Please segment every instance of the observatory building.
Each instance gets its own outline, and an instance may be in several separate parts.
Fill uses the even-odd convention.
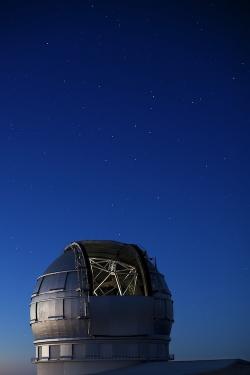
[[[170,292],[162,275],[144,250],[133,244],[128,244],[112,241],[77,241],[69,244],[64,251],[45,271],[38,279],[32,295],[30,307],[30,323],[34,337],[35,353],[34,361],[37,366],[38,375],[76,375],[91,374],[129,366],[145,361],[167,361],[169,357],[169,351],[170,333],[173,320],[173,303]]]

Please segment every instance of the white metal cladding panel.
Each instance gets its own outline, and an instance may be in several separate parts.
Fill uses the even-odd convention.
[[[172,323],[167,320],[159,319],[155,319],[154,324],[154,329],[156,334],[164,335],[168,335],[170,334],[171,326]]]
[[[88,343],[86,344],[74,344],[73,347],[73,358],[76,359],[92,359],[97,358],[99,359],[101,354],[100,345],[99,343]]]
[[[38,321],[43,321],[48,319],[48,308],[47,310],[48,301],[43,301],[38,303],[37,304],[37,317]]]
[[[60,345],[51,345],[50,348],[50,359],[59,359],[60,357]]]
[[[126,353],[127,358],[138,358],[139,354],[139,345],[141,344],[135,343],[130,343],[128,346],[127,344]]]
[[[80,299],[78,298],[65,298],[64,301],[64,315],[66,319],[69,319],[78,318],[80,314]]]
[[[126,358],[124,359],[133,358],[138,358],[140,354],[139,353],[139,345],[141,344],[133,343],[121,343],[117,342],[119,343],[113,344],[113,358]]]
[[[160,274],[158,274],[159,279],[158,283],[159,283],[160,290],[161,288],[162,290],[167,289],[166,281],[165,280],[164,275]]]
[[[150,358],[155,358],[157,354],[157,345],[154,343],[150,343],[149,346],[149,352]]]
[[[106,359],[112,358],[113,352],[113,345],[110,343],[105,343],[101,344],[101,358]]]
[[[32,330],[35,340],[55,339],[64,338],[71,338],[88,337],[88,319],[56,319],[51,319],[36,323],[32,325]]]
[[[152,290],[154,291],[158,290],[158,280],[157,276],[155,272],[150,272],[150,276],[151,280]]]
[[[168,354],[168,348],[167,344],[159,343],[153,343],[151,344],[150,345],[150,357],[153,358],[158,359],[156,358],[165,359],[169,359],[167,358]]]
[[[38,359],[39,357],[39,346],[36,346],[35,349],[35,358]]]
[[[144,343],[142,342],[138,344],[138,356],[141,358],[146,358],[144,359],[148,358],[149,352],[149,343]]]
[[[160,343],[162,344],[157,344],[157,354],[159,358],[161,358],[165,356],[167,356],[167,349],[166,344]]]
[[[154,317],[157,319],[166,319],[167,317],[167,300],[165,299],[159,298],[155,298],[154,309]]]
[[[73,290],[75,291],[78,287],[79,289],[79,283],[77,273],[77,271],[73,271],[69,272],[67,277],[66,284],[66,290]]]
[[[167,318],[171,320],[173,319],[173,301],[171,300],[167,300]]]
[[[56,299],[50,300],[48,302],[48,306],[49,310],[48,319],[57,318],[61,318],[61,320],[64,316],[64,301],[61,297],[60,299]]]
[[[62,319],[64,315],[64,306],[63,308],[64,303],[63,299],[55,299],[51,300],[44,301],[37,303],[37,317],[38,321],[44,321],[50,319],[56,318],[60,318]]]
[[[85,359],[86,357],[86,345],[84,344],[73,344],[73,358],[76,359]]]
[[[72,358],[73,351],[72,348],[72,344],[61,344],[60,347],[60,357],[68,358]]]
[[[103,297],[90,297],[90,306],[91,328],[92,335],[130,336],[129,335],[149,335],[153,333],[153,308],[154,300],[152,297],[136,296],[107,296]]]
[[[92,359],[93,358],[100,358],[100,344],[98,343],[89,343],[86,347],[86,358]]]
[[[38,346],[38,351],[37,355],[38,353],[38,358],[41,359],[42,357],[42,346]]]
[[[37,280],[36,285],[33,291],[33,294],[35,294],[39,293],[41,284],[42,284],[43,278],[44,277],[41,277]]]
[[[35,322],[37,319],[37,303],[31,303],[30,310],[30,320],[31,322]]]
[[[42,345],[42,359],[49,359],[50,355],[50,349],[49,345]]]
[[[150,276],[152,285],[153,292],[161,291],[165,291],[167,288],[167,287],[164,276],[161,274],[157,272],[150,272]]]
[[[65,289],[65,285],[67,274],[67,272],[63,272],[54,274],[46,276],[45,276],[42,283],[40,287],[39,293],[43,293],[54,290],[63,290]]]

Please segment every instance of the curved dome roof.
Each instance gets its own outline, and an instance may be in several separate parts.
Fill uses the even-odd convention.
[[[89,257],[97,257],[117,259],[126,263],[132,264],[136,264],[136,259],[138,256],[142,256],[144,252],[136,245],[123,243],[115,241],[107,240],[82,240],[75,242],[80,245],[83,250],[87,253]],[[64,253],[59,256],[53,263],[51,263],[44,273],[45,274],[56,272],[66,271],[70,269],[74,269],[75,260],[74,259],[74,254],[72,250],[71,244],[65,248]]]
[[[150,295],[152,291],[151,283],[148,271],[146,252],[140,249],[137,245],[121,243],[121,242],[106,240],[84,240],[80,241],[74,242],[65,248],[64,253],[61,255],[45,270],[44,275],[59,272],[74,270],[75,268],[75,259],[74,246],[75,244],[79,245],[83,253],[88,271],[88,278],[90,286],[90,294],[92,294],[93,285],[92,274],[90,268],[89,258],[96,258],[109,259],[123,263],[135,267],[139,277],[138,282],[144,290],[143,294]]]

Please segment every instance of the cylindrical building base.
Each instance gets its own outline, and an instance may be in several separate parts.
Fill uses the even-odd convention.
[[[87,361],[81,362],[59,361],[57,362],[41,363],[41,362],[37,364],[37,375],[78,375],[97,374],[103,372],[131,366],[134,366],[142,361]]]

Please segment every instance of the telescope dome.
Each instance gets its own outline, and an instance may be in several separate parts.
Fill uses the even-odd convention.
[[[114,241],[77,241],[69,244],[61,255],[53,261],[38,279],[31,298],[30,313],[30,322],[33,334],[36,351],[34,361],[38,366],[38,374],[79,374],[108,369],[121,367],[133,362],[156,360],[169,360],[169,351],[170,333],[173,320],[173,303],[170,292],[163,276],[158,270],[155,263],[148,257],[147,252],[132,244],[127,244]]]

